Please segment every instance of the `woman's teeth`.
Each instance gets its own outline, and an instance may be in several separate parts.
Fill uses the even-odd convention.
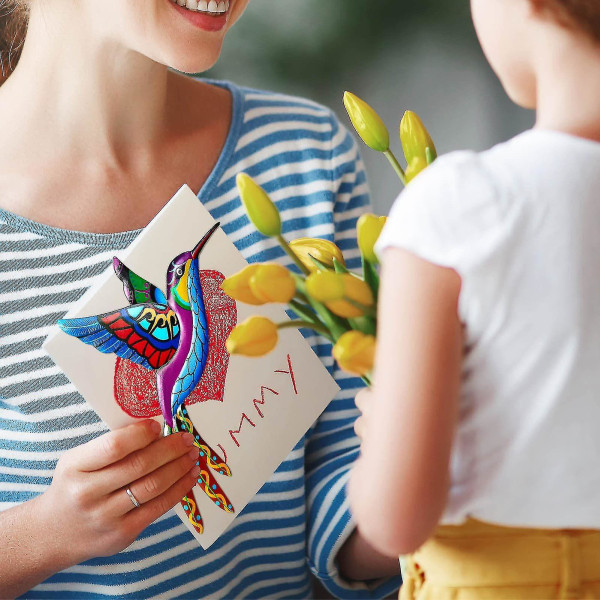
[[[230,6],[230,0],[222,0],[218,2],[215,0],[170,0],[187,9],[213,15],[221,15],[227,12]]]

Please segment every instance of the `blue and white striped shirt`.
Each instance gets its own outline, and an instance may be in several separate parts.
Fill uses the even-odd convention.
[[[207,552],[201,548],[172,510],[146,529],[132,545],[115,556],[95,559],[58,573],[26,594],[28,598],[309,598],[311,594],[310,571],[319,577],[333,594],[345,598],[380,598],[393,592],[400,584],[399,578],[367,584],[346,582],[337,574],[335,555],[354,527],[344,490],[350,467],[358,453],[358,442],[352,430],[357,411],[353,399],[362,382],[337,370],[331,357],[331,345],[316,335],[309,342],[339,383],[342,391],[223,536]],[[114,252],[128,246],[140,231],[111,234],[84,233],[49,227],[0,209],[0,510],[6,510],[47,490],[56,462],[63,452],[106,432],[106,427],[40,346],[52,327],[105,269]],[[327,108],[302,99],[238,87],[228,82],[212,82],[228,88],[233,96],[233,120],[223,152],[198,196],[249,262],[276,261],[289,267],[289,260],[276,243],[258,234],[248,220],[236,192],[235,177],[241,170],[251,175],[272,195],[281,213],[286,237],[323,237],[338,242],[353,269],[360,263],[355,234],[356,220],[369,204],[365,172],[354,140]]]

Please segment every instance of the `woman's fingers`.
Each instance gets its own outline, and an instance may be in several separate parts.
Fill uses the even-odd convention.
[[[84,472],[97,471],[122,459],[130,454],[147,446],[161,436],[161,427],[158,422],[151,420],[145,420],[105,434],[87,443],[80,446],[70,459],[72,465],[78,470]]]
[[[193,445],[194,439],[190,433],[176,433],[154,441],[147,446],[130,454],[117,462],[94,473],[99,491],[106,494],[127,486],[133,482],[140,479],[195,449]],[[190,469],[197,459],[198,449],[194,450],[194,463],[190,462]]]
[[[141,531],[180,502],[183,497],[190,491],[197,481],[197,476],[191,471],[182,477],[163,493],[148,502],[141,505],[140,507],[130,511],[123,517],[127,528],[137,533]]]
[[[128,487],[139,503],[144,505],[162,495],[182,478],[195,475],[196,479],[200,469],[196,464],[197,460],[197,450],[192,450],[177,459],[162,466],[145,476],[115,491],[109,496],[112,514],[121,515],[136,508],[124,489]]]

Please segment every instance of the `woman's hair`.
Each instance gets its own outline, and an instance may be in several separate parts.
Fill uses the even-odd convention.
[[[19,59],[21,52],[27,29],[28,15],[28,4],[26,0],[0,0],[0,85],[6,80],[15,67]]]
[[[600,43],[600,2],[597,0],[531,0],[534,7],[543,13],[553,18],[563,25],[569,28],[581,30],[591,37],[595,42]]]

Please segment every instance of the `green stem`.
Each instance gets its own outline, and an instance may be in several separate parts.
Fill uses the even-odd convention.
[[[303,264],[284,238],[281,234],[277,236],[278,242],[282,248],[289,256],[304,275],[308,276],[310,274],[310,270]]]
[[[332,341],[332,336],[326,326],[320,323],[313,323],[308,321],[300,320],[291,320],[276,324],[278,329],[299,328],[306,328],[314,330],[314,331],[323,335]]]
[[[361,378],[366,385],[370,387],[372,386],[372,382],[369,376],[367,375],[365,375],[361,377]]]
[[[384,154],[389,161],[399,177],[402,183],[406,186],[406,178],[405,173],[392,151],[388,149]]]

